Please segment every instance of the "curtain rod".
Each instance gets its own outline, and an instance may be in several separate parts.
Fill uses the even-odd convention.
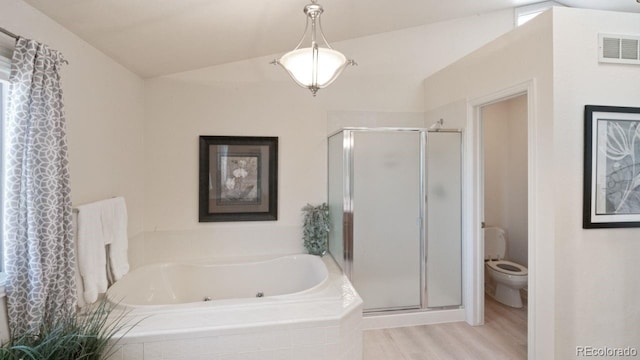
[[[17,40],[21,37],[9,31],[4,28],[0,27],[0,33],[2,33],[15,39],[16,40]],[[65,64],[68,64],[68,62],[65,58],[61,61]]]
[[[0,28],[0,32],[17,40],[19,37],[19,36],[1,27]]]

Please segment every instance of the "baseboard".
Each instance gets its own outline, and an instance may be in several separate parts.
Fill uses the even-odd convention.
[[[413,326],[465,321],[465,313],[463,308],[460,309],[438,310],[398,313],[400,314],[387,314],[365,315],[363,318],[363,330],[368,330],[390,328]]]

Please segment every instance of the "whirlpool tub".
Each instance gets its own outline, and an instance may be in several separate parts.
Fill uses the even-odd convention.
[[[360,360],[362,356],[362,301],[348,280],[329,256],[321,258],[309,255],[292,255],[280,257],[234,262],[167,263],[147,265],[133,270],[110,288],[106,295],[107,299],[117,305],[113,317],[125,312],[125,322],[136,325],[124,333],[117,345],[117,351],[108,360],[251,359],[279,359]]]
[[[236,263],[197,264],[175,263],[153,264],[136,269],[112,286],[107,293],[107,300],[129,308],[142,308],[151,306],[184,305],[192,306],[196,303],[213,301],[218,302],[225,300],[237,303],[243,299],[269,297],[280,297],[307,292],[323,285],[328,279],[328,270],[321,258],[309,255],[293,255],[267,260]]]

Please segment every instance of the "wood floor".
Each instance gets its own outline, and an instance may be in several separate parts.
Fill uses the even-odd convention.
[[[364,331],[364,360],[438,360],[463,359],[514,360],[527,358],[527,313],[526,306],[521,309],[514,309],[501,304],[486,295],[485,300],[485,325],[472,327],[463,322],[389,329]]]

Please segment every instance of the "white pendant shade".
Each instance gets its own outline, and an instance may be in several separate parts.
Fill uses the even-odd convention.
[[[304,12],[307,16],[307,25],[302,38],[295,49],[285,54],[279,59],[273,61],[272,64],[278,64],[283,67],[297,84],[310,90],[314,97],[319,89],[324,88],[331,84],[337,78],[347,65],[356,65],[355,61],[349,60],[340,52],[332,49],[323,34],[320,21],[320,17],[323,12],[322,6],[318,5],[315,0],[312,0],[312,4],[305,5]],[[305,39],[310,39],[310,46],[301,48],[301,46]],[[311,29],[308,33],[309,27],[311,23]],[[321,45],[323,41],[324,46]]]
[[[347,59],[343,54],[335,50],[326,48],[317,48],[317,59],[314,58],[314,49],[309,47],[291,51],[282,56],[279,63],[299,85],[308,88],[323,88],[331,84],[343,70],[347,64]]]

